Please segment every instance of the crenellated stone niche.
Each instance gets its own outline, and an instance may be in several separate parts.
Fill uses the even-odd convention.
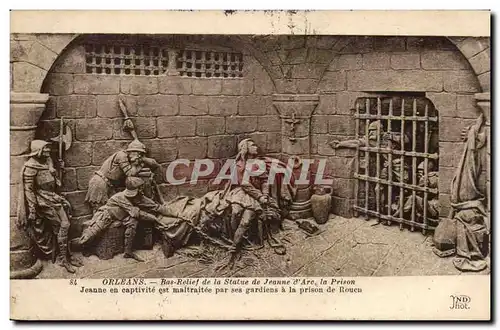
[[[292,157],[296,157],[296,159],[310,159],[311,151],[311,118],[319,102],[319,95],[315,94],[273,94],[273,103],[278,113],[281,120],[282,152],[283,159],[287,160]],[[298,185],[297,195],[294,202],[291,207],[290,218],[295,219],[308,218],[312,216],[310,199],[312,194],[312,189],[311,172],[308,176],[310,182],[307,184]],[[295,171],[300,172],[303,166],[298,162]]]
[[[23,165],[27,158],[26,155],[29,151],[30,145],[34,138],[37,125],[40,118],[45,109],[46,103],[49,97],[49,94],[33,93],[21,93],[11,92],[10,99],[10,170],[11,205],[10,216],[10,279],[29,278],[35,278],[42,269],[42,264],[37,258],[34,251],[34,247],[28,235],[22,230],[17,227],[17,202],[21,179],[20,174]]]

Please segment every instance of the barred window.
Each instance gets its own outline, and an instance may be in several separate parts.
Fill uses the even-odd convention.
[[[114,45],[92,44],[85,45],[86,61],[86,72],[93,74],[124,75],[162,75],[167,71],[169,59],[167,50],[156,46],[140,45]]]
[[[419,228],[424,232],[434,229],[438,222],[439,212],[438,170],[439,166],[438,113],[432,103],[424,97],[406,96],[394,97],[370,97],[356,99],[356,138],[358,142],[355,173],[356,182],[354,210],[369,217],[373,217],[389,224],[393,222],[399,223],[401,227],[407,226],[412,230]]]
[[[240,53],[220,52],[192,50],[183,50],[178,53],[177,58],[177,69],[180,75],[180,76],[209,78],[213,77],[220,78],[238,78],[243,77],[243,55]]]

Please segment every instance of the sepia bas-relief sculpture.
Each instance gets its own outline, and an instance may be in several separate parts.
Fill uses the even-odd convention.
[[[68,237],[71,218],[71,205],[67,200],[56,192],[57,188],[61,185],[57,172],[53,164],[49,142],[41,140],[32,140],[30,148],[29,158],[24,165],[21,171],[21,186],[18,205],[18,226],[26,230],[42,254],[46,256],[52,256],[52,260],[56,262],[70,273],[76,272],[74,266],[78,267],[82,266],[81,261],[69,252]]]
[[[465,142],[462,155],[451,183],[451,202],[452,210],[448,218],[444,219],[437,227],[434,236],[434,252],[441,257],[454,256],[453,263],[456,268],[462,271],[481,271],[487,267],[488,243],[487,239],[490,233],[490,229],[485,202],[485,194],[479,188],[479,177],[484,166],[481,154],[485,151],[488,137],[485,130],[486,119],[483,112],[473,125],[464,129],[463,136]]]

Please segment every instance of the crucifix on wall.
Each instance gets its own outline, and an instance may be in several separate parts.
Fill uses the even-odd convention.
[[[285,122],[290,125],[290,135],[288,138],[293,144],[296,140],[295,133],[295,126],[301,122],[300,120],[296,118],[296,113],[297,112],[293,111],[290,118],[285,119]]]

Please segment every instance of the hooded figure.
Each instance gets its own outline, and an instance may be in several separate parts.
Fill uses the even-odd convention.
[[[73,266],[82,266],[81,262],[70,254],[68,247],[68,234],[70,226],[71,206],[66,199],[55,192],[60,183],[56,176],[56,171],[53,166],[48,142],[40,140],[35,140],[31,142],[29,158],[21,170],[21,175],[18,208],[18,226],[26,230],[42,254],[46,256],[52,255],[53,262],[57,259],[58,263],[69,272],[75,273]]]
[[[157,169],[159,165],[154,159],[145,157],[146,149],[144,145],[139,140],[134,140],[128,146],[126,150],[121,150],[115,153],[106,159],[99,170],[95,172],[90,181],[85,201],[90,204],[94,211],[107,202],[108,198],[117,192],[117,188],[123,186],[126,177],[137,176],[145,168]]]

